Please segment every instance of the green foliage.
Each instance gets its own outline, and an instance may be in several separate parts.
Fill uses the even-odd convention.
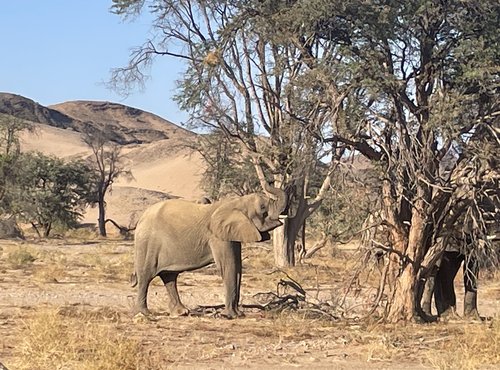
[[[12,157],[18,155],[20,151],[19,133],[26,130],[30,131],[34,130],[33,124],[15,117],[3,114],[0,114],[0,148],[1,154],[8,157]]]
[[[67,163],[60,159],[44,155],[40,153],[28,153],[20,155],[18,160],[19,172],[15,182],[10,186],[5,205],[10,213],[17,215],[19,219],[32,224],[37,231],[43,230],[44,237],[49,235],[55,223],[64,227],[74,227],[81,216],[85,205],[95,202],[95,172],[83,163],[74,161]]]
[[[215,131],[200,138],[198,149],[202,155],[207,166],[203,177],[202,186],[209,198],[213,200],[216,200],[227,195],[243,195],[260,190],[260,185],[251,162],[240,155],[238,146],[229,142],[225,139],[220,131],[216,130]]]
[[[26,130],[32,131],[34,126],[30,123],[8,115],[0,114],[0,213],[4,207],[4,199],[7,190],[18,177],[20,168],[18,161],[20,154],[20,150],[19,133]]]
[[[308,231],[316,240],[321,234],[328,235],[331,240],[338,241],[347,241],[353,238],[360,238],[359,232],[368,215],[376,211],[379,205],[377,200],[380,192],[380,182],[377,178],[377,170],[368,166],[366,161],[358,155],[351,159],[343,161],[337,168],[332,177],[332,185],[317,211],[308,220]]]

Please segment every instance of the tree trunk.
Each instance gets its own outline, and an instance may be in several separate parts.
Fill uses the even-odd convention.
[[[281,218],[283,225],[273,230],[273,238],[272,236],[274,255],[275,265],[278,267],[289,267],[295,265],[294,238],[290,239],[290,235],[289,231],[291,219],[287,218]],[[274,187],[279,188],[283,185],[284,180],[281,175],[274,175]]]
[[[416,277],[417,273],[412,265],[413,264],[407,264],[401,274],[395,282],[394,293],[392,301],[390,304],[387,319],[390,322],[408,321],[416,319],[416,309],[415,305],[416,297]]]
[[[106,231],[105,204],[104,199],[103,197],[99,197],[98,206],[99,213],[98,218],[98,222],[99,232],[101,236],[106,237],[107,235]]]
[[[48,224],[44,225],[44,237],[48,238],[50,234],[51,228],[51,223],[46,223]]]
[[[388,322],[393,322],[414,320],[420,317],[420,298],[418,281],[420,268],[425,252],[425,223],[421,212],[415,211],[412,216],[408,239],[406,246],[401,242],[395,245],[398,258],[391,258],[392,270],[397,276],[394,281],[392,301],[389,304],[387,318]],[[418,205],[423,206],[422,201],[415,201],[416,209],[421,210]],[[405,238],[399,238],[400,242]],[[401,271],[396,274],[397,269]]]
[[[283,225],[273,231],[273,244],[275,260],[276,267],[286,267],[295,266],[295,249],[296,241],[302,225],[300,219],[304,216],[297,214],[295,217],[283,219]]]
[[[292,245],[292,241],[289,237],[289,219],[282,219],[283,225],[277,228],[273,231],[273,244],[275,264],[278,267],[289,267],[295,265],[295,259],[294,242]]]

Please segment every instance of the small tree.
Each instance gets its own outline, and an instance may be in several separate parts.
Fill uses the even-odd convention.
[[[96,181],[93,177],[94,173],[88,166],[83,163],[74,161],[67,163],[60,159],[44,155],[40,153],[28,153],[21,156],[17,164],[22,168],[11,195],[10,211],[21,219],[31,224],[39,236],[48,237],[55,224],[65,227],[74,227],[81,217],[85,206],[92,203],[94,199],[93,185]]]
[[[89,166],[96,172],[96,180],[95,184],[96,190],[96,200],[98,207],[98,226],[100,235],[105,237],[107,235],[106,230],[106,208],[105,197],[108,191],[111,190],[113,182],[120,176],[124,176],[131,177],[132,175],[130,171],[123,168],[121,154],[121,147],[117,144],[111,141],[109,133],[111,129],[109,126],[105,126],[103,131],[95,130],[88,130],[84,135],[83,141],[88,145],[92,152],[88,162]]]

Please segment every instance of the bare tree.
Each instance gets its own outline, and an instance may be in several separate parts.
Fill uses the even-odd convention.
[[[106,205],[105,198],[108,191],[111,190],[113,182],[120,176],[132,177],[130,170],[124,169],[121,159],[121,147],[117,144],[111,141],[106,133],[110,128],[105,126],[103,131],[95,130],[87,130],[84,135],[83,140],[89,147],[92,152],[91,158],[89,159],[90,165],[97,173],[96,194],[96,200],[98,208],[98,225],[100,236],[107,236],[106,229]]]

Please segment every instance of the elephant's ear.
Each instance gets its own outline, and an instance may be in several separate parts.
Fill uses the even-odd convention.
[[[229,209],[225,207],[222,207],[215,211],[211,218],[209,227],[213,234],[219,239],[226,241],[249,242],[254,242],[261,241],[262,238],[260,233],[251,220],[240,211],[235,209]]]

